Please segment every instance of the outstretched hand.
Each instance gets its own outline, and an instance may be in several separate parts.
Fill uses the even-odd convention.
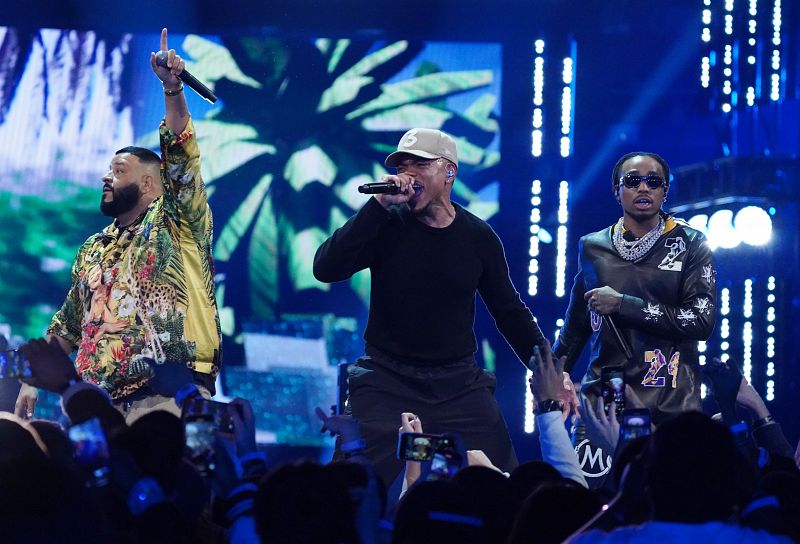
[[[358,420],[346,415],[334,415],[328,416],[320,407],[316,407],[315,412],[317,416],[322,422],[321,433],[328,432],[332,436],[340,436],[343,443],[360,439]]]
[[[739,421],[736,411],[736,400],[743,378],[739,370],[735,364],[728,364],[715,357],[711,362],[701,367],[703,376],[706,382],[710,384],[714,397],[720,409],[723,419],[727,425],[731,425]]]
[[[598,446],[609,455],[613,455],[619,441],[620,425],[616,417],[616,403],[612,401],[607,412],[601,396],[597,398],[596,409],[593,409],[588,398],[584,397],[583,400],[582,421],[584,422],[586,434],[590,441]]]
[[[233,423],[234,437],[237,455],[240,456],[257,451],[255,419],[250,402],[243,398],[235,397],[226,407],[227,413]]]
[[[550,399],[562,401],[562,417],[565,421],[573,409],[578,413],[578,400],[574,385],[569,377],[568,373],[564,372],[564,367],[566,360],[566,356],[559,358],[554,364],[552,351],[549,341],[545,340],[543,348],[534,345],[534,352],[529,361],[529,367],[533,373],[529,381],[531,391],[537,403]]]
[[[31,340],[20,347],[20,351],[30,363],[31,377],[21,379],[29,385],[59,394],[66,390],[70,383],[80,380],[72,361],[63,350],[55,339],[48,341],[40,338]]]
[[[714,396],[718,403],[735,403],[742,379],[742,375],[736,365],[723,362],[718,358],[714,357],[711,362],[703,366],[703,374],[709,383],[713,391]]]

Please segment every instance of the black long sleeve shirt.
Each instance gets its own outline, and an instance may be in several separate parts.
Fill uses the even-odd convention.
[[[346,280],[358,271],[369,268],[371,275],[370,311],[364,338],[367,343],[387,354],[410,364],[433,365],[456,361],[472,355],[478,349],[473,329],[475,314],[475,292],[479,292],[498,328],[521,360],[527,363],[535,344],[543,345],[543,335],[511,282],[502,245],[498,237],[487,223],[454,203],[456,215],[450,226],[442,228],[430,227],[415,219],[405,205],[386,210],[375,199],[371,200],[319,247],[314,258],[314,275],[318,280],[329,283]]]

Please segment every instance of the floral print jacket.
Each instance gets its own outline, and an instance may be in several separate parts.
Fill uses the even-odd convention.
[[[212,247],[213,224],[205,188],[200,173],[200,156],[191,119],[182,133],[177,135],[162,123],[160,129],[164,191],[139,218],[126,228],[120,228],[116,221],[87,240],[79,250],[72,269],[72,284],[65,301],[52,320],[47,332],[65,338],[77,351],[76,366],[82,378],[103,388],[115,399],[131,394],[147,382],[153,375],[152,364],[180,363],[213,379],[218,372],[221,358],[219,320],[214,293]]]

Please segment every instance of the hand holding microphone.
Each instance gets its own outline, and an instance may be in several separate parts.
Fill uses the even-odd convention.
[[[157,53],[151,53],[151,67],[164,85],[167,96],[173,96],[180,92],[184,83],[211,103],[215,103],[218,99],[209,88],[185,70],[185,63],[181,57],[177,55],[174,49],[167,49],[167,29],[163,28],[161,35],[161,50]]]
[[[591,309],[600,316],[612,334],[619,349],[623,352],[627,359],[631,359],[633,355],[630,345],[626,339],[619,330],[611,315],[620,310],[623,298],[623,295],[609,286],[602,286],[604,287],[592,289],[586,292],[584,297]]]
[[[365,184],[358,187],[358,191],[363,194],[373,194],[378,202],[385,208],[391,205],[403,204],[408,202],[415,195],[414,186],[414,178],[405,174],[383,176],[379,182]]]

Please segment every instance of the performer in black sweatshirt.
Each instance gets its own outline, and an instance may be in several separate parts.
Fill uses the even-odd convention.
[[[544,345],[543,335],[511,282],[501,241],[488,224],[449,199],[458,168],[455,140],[441,131],[421,128],[408,131],[384,163],[398,172],[383,179],[401,188],[399,194],[377,194],[317,249],[313,269],[317,279],[324,282],[344,281],[360,270],[370,268],[371,279],[370,311],[365,335],[365,355],[352,366],[349,375],[349,405],[366,442],[366,455],[386,484],[391,485],[403,465],[395,456],[400,413],[409,411],[421,419],[426,433],[458,432],[463,438],[467,449],[481,449],[504,471],[516,466],[516,457],[494,395],[496,379],[476,366],[474,356],[477,346],[473,330],[476,291],[480,293],[498,328],[522,361],[528,362],[535,345]]]

